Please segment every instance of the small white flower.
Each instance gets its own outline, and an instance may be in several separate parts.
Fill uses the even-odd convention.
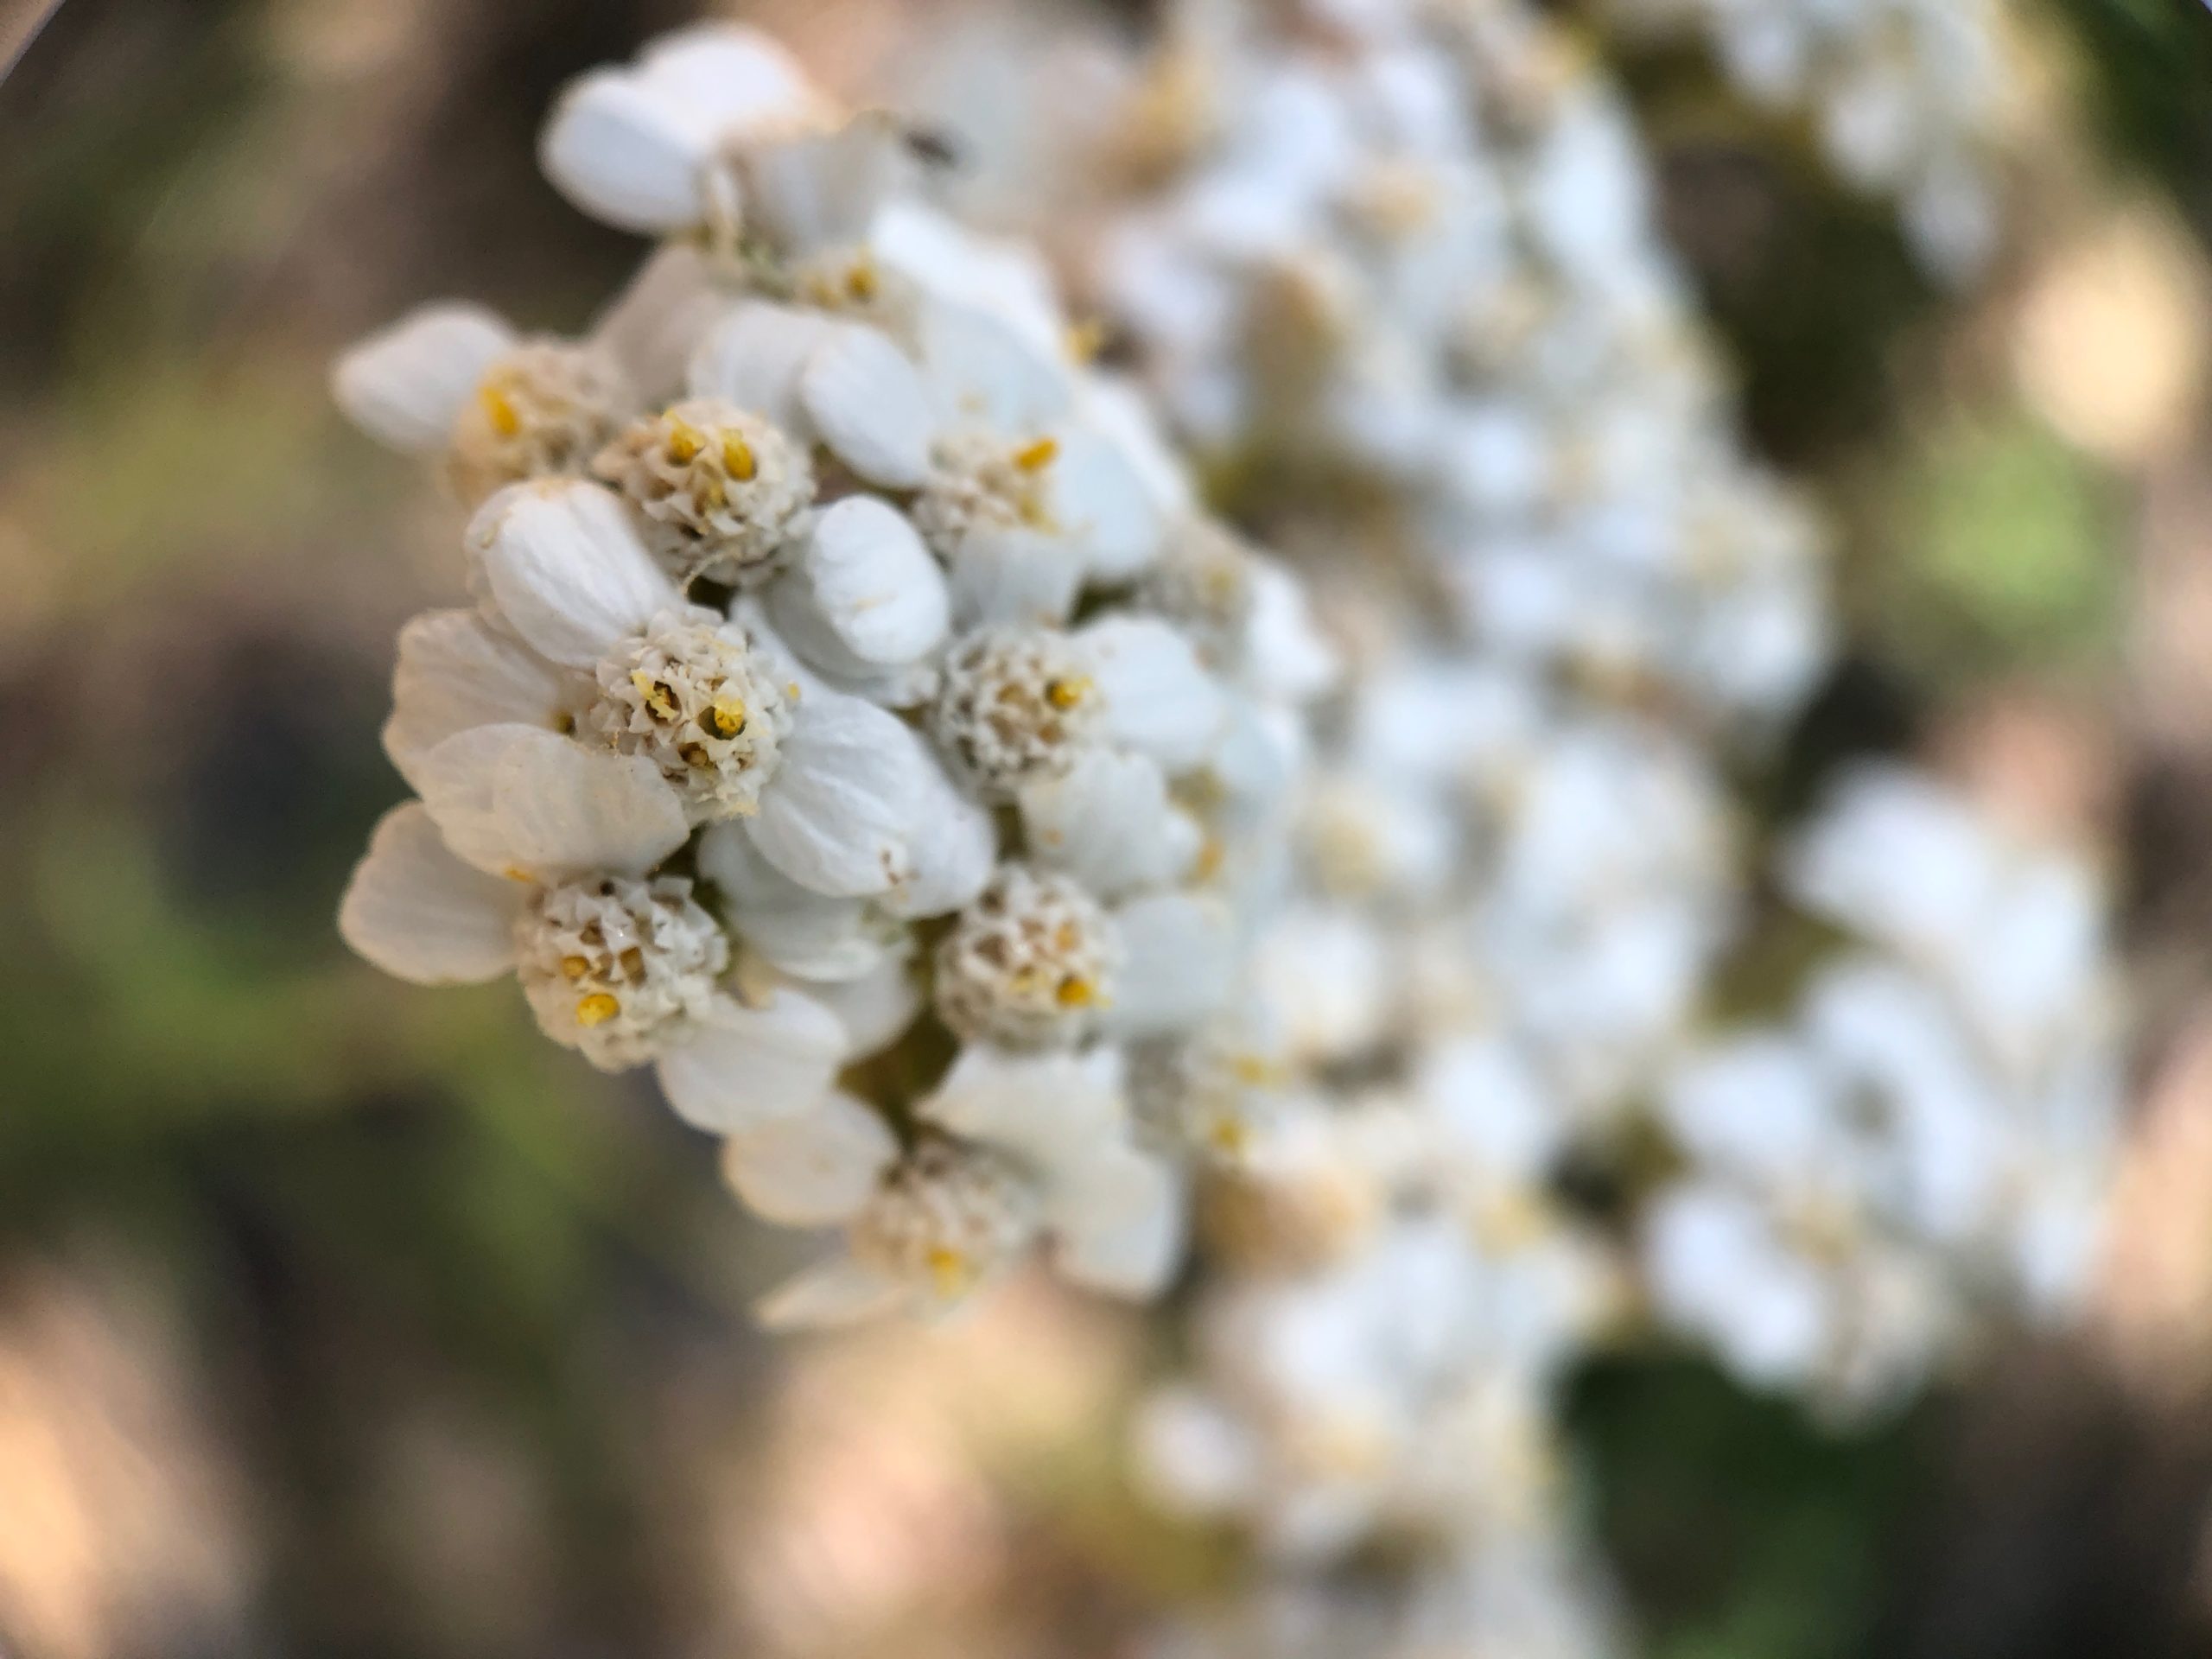
[[[755,582],[773,572],[780,554],[800,539],[810,523],[815,482],[810,458],[769,423],[728,404],[694,398],[635,423],[597,455],[592,469],[626,497],[638,512],[649,547],[681,583],[701,575],[731,583]]]
[[[833,1014],[796,993],[779,991],[756,1007],[742,1004],[721,986],[728,945],[683,879],[652,873],[689,836],[681,810],[644,759],[594,752],[534,728],[493,725],[456,734],[422,757],[423,803],[398,807],[382,822],[340,906],[340,931],[356,950],[385,970],[420,983],[475,982],[518,972],[542,1028],[605,1070],[654,1062],[671,1104],[691,1123],[721,1131],[804,1112],[824,1093],[844,1054],[845,1035]]]
[[[924,1122],[955,1139],[925,1135],[849,1213],[845,1249],[772,1294],[761,1314],[772,1325],[839,1324],[893,1312],[943,1313],[1018,1264],[1039,1241],[1049,1242],[1057,1268],[1072,1281],[1116,1295],[1141,1296],[1154,1293],[1175,1268],[1181,1241],[1180,1190],[1167,1167],[1135,1148],[1116,1055],[1020,1057],[978,1046],[965,1051],[938,1090],[915,1109]],[[851,1166],[878,1159],[880,1148],[856,1140]]]

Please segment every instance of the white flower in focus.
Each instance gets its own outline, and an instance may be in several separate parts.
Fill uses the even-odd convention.
[[[722,987],[728,944],[683,879],[653,872],[690,835],[681,809],[643,758],[596,753],[533,727],[481,727],[454,735],[421,758],[422,802],[397,808],[381,823],[340,906],[340,931],[358,952],[386,971],[423,984],[479,982],[516,972],[546,1034],[608,1071],[652,1062],[675,1109],[696,1126],[721,1132],[804,1112],[827,1090],[847,1047],[843,1028],[826,1008],[788,990],[747,1007]]]

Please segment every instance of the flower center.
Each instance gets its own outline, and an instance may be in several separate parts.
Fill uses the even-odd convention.
[[[588,347],[553,340],[527,341],[493,362],[456,420],[448,465],[454,485],[468,499],[478,499],[512,482],[580,472],[618,430],[634,398],[618,365]]]
[[[687,812],[695,823],[753,814],[793,721],[786,694],[760,670],[740,637],[710,612],[695,610],[684,615],[663,613],[645,633],[619,645],[595,670],[601,698],[586,715],[589,728],[618,752],[648,755],[684,797]]]
[[[669,876],[649,881],[607,877],[545,888],[517,924],[518,970],[524,989],[542,1027],[556,1041],[580,1051],[601,1070],[619,1071],[656,1058],[673,1027],[704,1007],[728,961],[728,942],[711,917],[692,899],[690,880]]]
[[[1011,442],[1001,434],[970,429],[949,433],[936,443],[934,474],[914,505],[914,518],[924,536],[941,555],[949,556],[968,531],[980,526],[1031,530],[1047,536],[1059,533],[1055,474],[1060,454],[1059,441],[1049,436]]]
[[[1024,782],[1065,772],[1096,728],[1101,704],[1081,655],[1067,636],[1049,631],[995,628],[972,634],[957,645],[945,664],[942,690],[931,718],[934,733],[944,747],[957,755],[978,785],[995,797],[1009,799]]]
[[[806,530],[816,485],[810,459],[771,422],[718,399],[693,399],[635,423],[597,455],[593,470],[628,498],[643,519],[648,544],[682,582],[703,575],[732,583],[757,581],[773,572],[780,554]]]
[[[1020,1049],[1071,1046],[1087,1033],[1097,1011],[1108,1007],[1122,951],[1109,917],[1090,896],[1073,881],[1011,865],[1003,868],[938,947],[936,993],[939,1014],[959,1035]]]
[[[1014,1259],[1033,1240],[1040,1224],[1039,1198],[1033,1185],[1010,1160],[982,1148],[933,1140],[922,1144],[887,1176],[851,1230],[851,1246],[857,1260],[944,1303],[957,1300]]]

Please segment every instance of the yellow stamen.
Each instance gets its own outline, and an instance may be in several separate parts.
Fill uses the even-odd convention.
[[[1056,1000],[1061,1007],[1073,1009],[1090,1007],[1096,999],[1096,989],[1090,981],[1079,976],[1069,976],[1061,980],[1056,990]]]
[[[487,382],[479,389],[480,402],[493,429],[499,436],[511,438],[518,435],[522,427],[521,416],[511,397],[496,385]]]
[[[669,687],[655,679],[645,670],[633,670],[631,674],[632,683],[650,713],[662,720],[674,719],[677,712],[672,692]]]
[[[745,731],[747,721],[747,709],[742,700],[732,696],[726,696],[715,702],[702,716],[701,725],[714,734],[724,739],[734,738]]]
[[[1077,365],[1088,365],[1094,361],[1105,344],[1109,330],[1103,321],[1092,317],[1078,322],[1067,328],[1065,343],[1068,357]]]
[[[1052,465],[1059,456],[1060,446],[1057,439],[1047,436],[1039,439],[1015,452],[1013,457],[1014,465],[1021,471],[1033,473],[1040,471]]]
[[[1090,682],[1086,678],[1078,677],[1066,680],[1052,680],[1046,688],[1046,700],[1054,709],[1064,711],[1072,709],[1083,701],[1090,688]]]
[[[702,434],[690,425],[679,423],[672,425],[665,443],[665,451],[670,460],[679,465],[688,465],[702,451],[705,441]]]
[[[749,481],[755,478],[758,469],[757,459],[753,449],[742,436],[735,434],[729,434],[723,438],[722,456],[725,468],[732,477],[741,482]]]
[[[1231,1116],[1215,1119],[1209,1128],[1208,1139],[1217,1150],[1228,1157],[1241,1157],[1249,1147],[1250,1140],[1249,1128],[1242,1119]]]
[[[582,979],[589,970],[590,964],[588,958],[580,955],[569,955],[562,959],[561,967],[563,975],[572,982]]]
[[[963,1253],[947,1246],[934,1246],[928,1249],[924,1258],[938,1296],[948,1298],[959,1294],[967,1287],[971,1275],[970,1266]]]
[[[874,299],[879,292],[879,278],[872,264],[863,260],[850,267],[846,276],[846,289],[850,298],[857,302],[866,302]]]
[[[578,1024],[586,1028],[595,1027],[615,1017],[620,1011],[620,1001],[609,993],[599,992],[582,997],[576,1005],[575,1018]]]

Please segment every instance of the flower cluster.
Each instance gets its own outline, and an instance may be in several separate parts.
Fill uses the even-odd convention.
[[[1768,108],[1807,115],[1830,164],[1854,188],[1896,199],[1912,250],[1931,274],[1957,283],[1974,277],[1996,253],[2003,226],[1998,162],[2018,122],[2015,90],[2019,84],[2006,0],[1614,0],[1624,17],[1639,25],[1697,29],[1707,35],[1731,80],[1746,97]]]
[[[402,632],[387,750],[417,797],[384,820],[341,906],[345,937],[378,966],[425,984],[517,976],[544,1033],[607,1071],[651,1065],[678,1115],[723,1140],[729,1184],[764,1217],[844,1227],[845,1246],[766,1304],[772,1320],[809,1324],[946,1306],[1043,1247],[1069,1279],[1122,1296],[1156,1291],[1179,1261],[1184,1186],[1177,1163],[1135,1116],[1132,1056],[1225,1007],[1287,837],[1306,702],[1333,672],[1288,575],[1206,520],[1136,399],[1086,365],[1039,264],[1020,248],[975,238],[921,200],[915,144],[890,117],[839,111],[772,41],[738,28],[700,28],[578,81],[554,111],[541,149],[549,176],[586,212],[663,242],[584,338],[526,337],[474,306],[429,305],[354,349],[335,371],[338,401],[372,435],[431,457],[473,514],[463,539],[471,605],[420,616]],[[854,1068],[897,1049],[897,1090]]]

